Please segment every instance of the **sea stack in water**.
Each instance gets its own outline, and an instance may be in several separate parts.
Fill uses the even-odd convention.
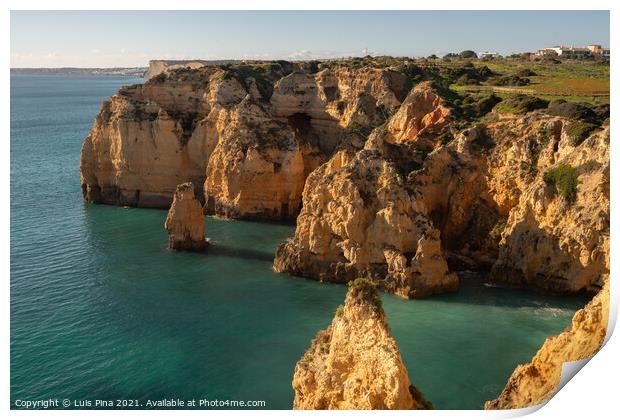
[[[358,279],[352,282],[343,307],[339,307],[331,324],[327,329],[319,332],[313,341],[311,346],[297,363],[292,384],[295,391],[294,409],[429,409],[433,407],[411,383],[401,357],[398,346],[389,329],[384,311],[374,283],[364,279]]]
[[[200,203],[196,198],[194,194],[194,186],[190,181],[177,186],[170,209],[167,216],[164,226],[169,235],[169,249],[200,251],[206,247],[204,228],[204,217],[202,207]]]

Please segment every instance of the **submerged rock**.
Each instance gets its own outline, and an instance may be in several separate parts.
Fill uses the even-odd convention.
[[[178,185],[173,200],[172,205],[168,213],[164,226],[169,235],[169,249],[197,251],[203,250],[206,246],[204,227],[204,217],[202,207],[194,194],[194,185],[190,182]]]
[[[433,407],[411,383],[404,365],[396,342],[391,334],[382,305],[374,284],[365,279],[358,279],[351,283],[344,305],[339,307],[331,324],[327,329],[319,332],[313,341],[311,346],[296,365],[292,384],[295,391],[294,409],[429,409]]]
[[[582,309],[576,312],[569,327],[562,333],[556,336],[548,338],[529,364],[519,365],[509,379],[504,389],[497,399],[485,402],[485,409],[509,409],[522,408],[543,403],[553,396],[560,382],[563,363],[580,360],[593,356],[603,344],[607,331],[609,316],[609,280],[606,279],[604,286],[592,300]]]

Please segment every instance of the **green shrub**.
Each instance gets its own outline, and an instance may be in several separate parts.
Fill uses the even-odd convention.
[[[539,140],[542,145],[546,145],[549,141],[553,135],[553,130],[547,127],[543,126],[541,126],[538,131],[538,134]]]
[[[496,105],[495,109],[501,113],[507,113],[520,114],[530,112],[539,109],[543,109],[547,107],[548,101],[533,96],[522,94],[513,94]]]
[[[167,74],[164,72],[162,72],[151,78],[148,82],[155,83],[162,83],[166,81],[167,79]]]
[[[557,167],[549,170],[545,172],[543,178],[546,183],[555,185],[556,189],[567,202],[571,203],[575,201],[577,194],[577,187],[579,183],[577,170],[570,165],[566,164],[562,164]]]
[[[477,58],[477,54],[474,51],[470,50],[466,50],[459,53],[459,57],[462,58]]]
[[[446,131],[439,136],[439,141],[441,145],[446,145],[450,143],[454,138],[454,136],[448,131]]]
[[[382,310],[382,302],[379,296],[376,283],[364,278],[359,278],[355,280],[348,282],[349,292],[353,297],[362,301],[370,303],[374,308],[378,310]]]
[[[581,174],[592,172],[599,169],[604,165],[595,160],[589,160],[584,163],[578,167],[577,166],[577,171],[580,175]]]
[[[525,68],[520,70],[516,73],[516,76],[521,77],[527,77],[536,76],[537,74],[533,71],[531,69]]]
[[[491,84],[497,86],[525,86],[530,83],[530,79],[521,77],[514,75],[510,76],[499,77],[494,79],[490,81]]]
[[[594,131],[600,129],[596,125],[584,122],[579,121],[573,122],[567,125],[565,130],[570,139],[570,142],[575,148],[585,141]]]
[[[606,104],[602,104],[592,107],[593,112],[596,114],[596,120],[592,122],[602,125],[604,125],[605,121],[609,122],[610,112],[610,105],[611,104],[607,103]]]
[[[505,219],[500,219],[495,225],[489,233],[489,237],[495,241],[499,241],[500,238],[507,225]]]
[[[234,77],[234,73],[233,72],[229,70],[225,70],[220,76],[220,79],[223,80],[229,80],[233,78]]]
[[[447,82],[447,84],[455,83],[459,85],[477,85],[486,80],[491,76],[495,75],[488,66],[476,67],[470,63],[465,63],[458,67],[445,67],[435,70],[434,77],[437,81]]]
[[[464,86],[471,85],[478,85],[479,81],[475,78],[469,77],[471,76],[467,74],[463,74],[454,82],[458,85]]]
[[[550,102],[546,114],[557,116],[578,120],[582,120],[588,122],[595,122],[598,118],[591,105],[586,103],[574,102],[570,102],[561,99]]]
[[[500,102],[501,102],[501,98],[494,94],[491,94],[487,96],[482,96],[475,100],[470,104],[463,106],[463,111],[466,117],[474,119],[480,118],[492,111],[493,108]]]
[[[568,102],[562,99],[551,101],[546,112],[551,115],[563,117],[576,120],[580,120],[594,124],[601,125],[610,115],[610,105],[608,104],[593,105],[585,102]]]
[[[481,150],[487,150],[495,146],[494,140],[490,137],[485,125],[483,124],[477,124],[473,129],[468,132],[467,136],[471,136],[470,139],[471,144],[474,150],[480,151]]]
[[[355,121],[351,121],[348,125],[347,128],[350,132],[354,133],[362,137],[363,138],[367,138],[370,134],[372,131],[372,127],[364,125],[361,124]]]

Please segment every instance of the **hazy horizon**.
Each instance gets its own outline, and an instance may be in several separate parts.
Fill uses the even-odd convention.
[[[284,59],[289,60],[325,59],[367,55],[418,56],[438,55],[470,49],[477,52],[490,51],[505,55],[536,50],[551,45],[583,46],[594,43],[609,46],[609,11],[603,11],[73,11],[11,11],[11,68],[57,68],[66,67],[89,68],[146,67],[151,59],[178,60],[194,59],[209,60],[239,59],[254,60]]]

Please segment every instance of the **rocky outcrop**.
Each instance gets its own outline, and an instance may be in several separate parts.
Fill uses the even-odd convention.
[[[303,205],[294,238],[279,247],[274,264],[274,269],[321,280],[343,282],[360,275],[375,279],[383,289],[408,297],[420,297],[457,288],[457,280],[448,271],[447,260],[452,266],[473,269],[491,269],[491,281],[515,287],[525,287],[547,292],[568,293],[601,286],[601,279],[609,270],[609,135],[608,127],[578,144],[568,135],[569,120],[537,113],[500,118],[495,122],[452,133],[452,112],[428,82],[415,86],[393,117],[369,135],[362,151],[346,150],[338,153],[309,176],[303,195]],[[564,165],[575,169],[577,194],[568,202],[546,174]]]
[[[437,292],[455,290],[459,281],[454,274],[450,274],[440,248],[439,235],[429,219],[423,202],[407,191],[404,180],[392,164],[380,157],[376,152],[364,150],[354,154],[339,152],[328,162],[310,175],[304,191],[304,206],[298,218],[295,237],[277,249],[274,267],[277,271],[284,271],[303,276],[318,278],[322,281],[345,282],[362,275],[374,279],[382,288],[407,297],[422,297]]]
[[[361,276],[373,279],[384,289],[405,297],[423,297],[435,293],[457,290],[458,278],[449,270],[441,248],[440,233],[434,226],[424,196],[413,189],[400,160],[389,158],[394,155],[415,157],[416,143],[423,143],[428,148],[425,132],[440,129],[449,115],[449,110],[442,105],[439,97],[427,82],[415,88],[406,99],[398,112],[387,123],[387,129],[378,129],[370,135],[364,150],[358,152],[340,151],[328,162],[313,172],[307,180],[303,196],[303,209],[297,220],[295,237],[278,248],[274,264],[276,270],[333,282],[345,282]]]
[[[213,70],[205,69],[199,72],[180,72],[173,78],[122,88],[108,100],[104,102],[91,130],[82,146],[80,165],[82,188],[85,200],[90,202],[128,206],[169,208],[177,185],[189,180],[198,186],[204,183],[206,164],[217,139],[213,134],[216,121],[209,117],[211,106],[202,99],[209,91],[210,82],[218,77]]]
[[[206,66],[213,66],[227,64],[239,63],[239,60],[150,60],[148,69],[144,79],[148,80],[162,73],[178,69],[197,69]]]
[[[403,75],[389,70],[371,69],[327,69],[315,74],[292,72],[296,66],[233,66],[224,68],[204,65],[194,69],[166,67],[165,71],[144,84],[123,88],[104,104],[82,148],[81,159],[81,178],[84,197],[89,202],[131,206],[169,208],[176,185],[187,180],[204,187],[198,196],[207,212],[225,217],[276,220],[295,219],[301,206],[301,192],[308,174],[327,159],[344,143],[349,144],[360,139],[348,126],[354,119],[359,127],[384,122],[384,113],[398,108],[405,87]]]
[[[206,246],[204,217],[201,204],[194,196],[194,185],[190,182],[181,184],[177,187],[172,204],[167,216],[164,226],[169,236],[169,248],[179,250],[202,251]]]
[[[293,129],[283,122],[271,118],[263,106],[246,97],[236,106],[235,111],[228,114],[217,145],[210,157],[204,187],[207,212],[234,218],[280,220],[289,220],[298,214],[301,203],[301,195],[307,175],[318,165],[319,157],[318,152],[296,135]]]
[[[387,114],[397,109],[407,93],[406,78],[403,74],[389,70],[364,67],[360,69],[341,68],[324,70],[316,74],[310,74],[295,72],[279,80],[274,86],[274,91],[271,101],[276,116],[287,117],[297,114],[304,114],[315,120],[334,122],[344,128],[354,122],[362,126],[374,127],[384,122]]]
[[[311,346],[296,365],[292,384],[295,391],[294,409],[428,409],[433,407],[411,383],[404,365],[396,342],[392,336],[379,297],[373,284],[364,279],[359,279],[352,283],[344,303],[338,310],[330,326],[325,330],[318,333]]]
[[[560,382],[563,363],[581,360],[592,356],[600,349],[606,336],[609,317],[609,282],[607,277],[603,287],[593,299],[582,309],[576,312],[569,327],[560,335],[548,338],[529,364],[519,365],[509,379],[504,389],[497,399],[485,402],[485,409],[511,409],[527,407],[543,403],[550,399],[556,391]]]
[[[295,237],[278,248],[274,269],[327,281],[345,282],[362,275],[373,279],[384,289],[409,298],[457,289],[457,280],[447,267],[491,270],[492,282],[556,293],[600,287],[602,276],[609,272],[609,127],[584,139],[574,137],[574,121],[537,111],[522,115],[491,114],[486,123],[466,128],[463,111],[438,83],[420,82],[411,89],[413,70],[396,71],[389,68],[323,68],[306,63],[271,62],[250,65],[204,66],[195,69],[169,68],[142,85],[122,88],[104,104],[81,150],[81,182],[85,201],[128,206],[168,208],[177,185],[190,180],[206,213],[230,218],[298,221]],[[577,188],[568,201],[547,172],[568,166],[575,169]]]
[[[553,156],[549,156],[549,164],[527,185],[523,185],[517,204],[511,209],[499,246],[499,256],[492,269],[491,279],[498,283],[556,293],[575,292],[593,287],[602,287],[603,279],[609,274],[609,225],[610,221],[609,182],[609,128],[593,135],[576,147],[561,144],[567,141],[564,134],[557,137],[558,144],[549,146],[557,149]],[[556,172],[561,179],[552,180]]]

